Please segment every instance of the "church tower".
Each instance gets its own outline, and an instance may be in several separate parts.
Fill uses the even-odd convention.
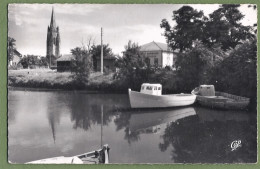
[[[59,27],[56,26],[54,10],[54,8],[52,8],[52,11],[50,24],[47,29],[47,48],[46,57],[51,59],[49,61],[51,65],[49,66],[55,66],[57,65],[56,61],[60,56],[60,45],[61,41],[60,40]]]

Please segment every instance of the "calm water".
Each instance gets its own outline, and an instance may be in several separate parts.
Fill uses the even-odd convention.
[[[89,94],[78,92],[53,92],[17,91],[9,91],[8,116],[9,161],[16,163],[23,163],[34,160],[58,156],[71,156],[94,150],[100,148],[100,144],[109,144],[111,149],[110,154],[110,163],[211,163],[256,162],[257,154],[257,145],[256,138],[257,134],[256,123],[256,113],[241,112],[235,111],[220,111],[197,107],[188,107],[157,110],[134,111],[129,109],[129,101],[127,95],[114,94]],[[231,152],[231,143],[236,140],[241,140],[242,146]],[[103,106],[103,122],[102,139],[101,141],[102,108]]]

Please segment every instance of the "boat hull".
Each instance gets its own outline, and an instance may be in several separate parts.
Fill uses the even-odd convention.
[[[249,103],[250,103],[250,99],[248,98],[243,97],[221,92],[216,92],[216,96],[203,96],[197,95],[197,99],[196,99],[199,104],[206,107],[221,109],[232,110],[241,110],[246,109]]]
[[[104,164],[108,164],[109,162],[109,148],[107,144],[105,145],[104,145],[102,149],[97,150],[82,154],[70,157],[66,157],[62,156],[49,158],[38,160],[25,163],[27,164],[97,164],[101,163]]]
[[[190,105],[194,103],[196,99],[196,95],[190,94],[181,94],[161,95],[152,95],[138,92],[134,91],[131,91],[131,89],[128,90],[129,93],[129,97],[131,108],[160,108],[173,107],[186,106]]]

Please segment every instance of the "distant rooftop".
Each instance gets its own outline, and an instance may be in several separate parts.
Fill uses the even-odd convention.
[[[111,56],[107,55],[109,56],[104,55],[103,58],[105,60],[115,60],[117,58],[115,56]],[[101,60],[99,59],[102,57],[98,56],[96,58],[97,60]]]
[[[62,55],[59,59],[58,57],[57,61],[70,61],[75,59],[75,56],[71,54],[66,54]],[[104,56],[104,58],[102,59],[107,60],[114,60],[117,58],[114,56]],[[95,58],[98,60],[100,60],[100,57]]]
[[[57,61],[70,61],[76,58],[71,54],[66,54],[62,55],[59,59],[58,57]]]
[[[18,57],[22,57],[22,54],[15,49],[14,52],[14,54],[18,56]]]
[[[141,46],[140,51],[156,51],[160,50],[165,51],[170,51],[170,50],[167,45],[168,44],[157,42],[153,42],[155,41],[148,43]]]

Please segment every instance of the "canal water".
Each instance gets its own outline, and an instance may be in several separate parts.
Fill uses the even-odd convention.
[[[110,150],[110,162],[113,163],[255,163],[257,159],[257,139],[256,112],[227,111],[213,110],[196,106],[194,107],[187,107],[166,109],[146,110],[131,110],[129,103],[128,96],[123,94],[88,94],[83,92],[63,91],[24,91],[10,90],[8,97],[8,160],[13,163],[23,163],[35,160],[59,156],[71,156],[98,149],[104,144],[109,144]]]

